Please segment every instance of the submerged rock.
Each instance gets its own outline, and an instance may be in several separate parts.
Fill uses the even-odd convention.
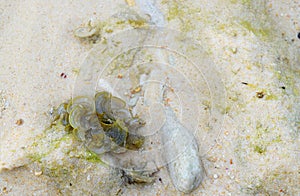
[[[164,106],[165,111],[166,119],[165,123],[161,129],[162,135],[163,145],[164,152],[163,153],[165,161],[166,161],[169,174],[172,181],[177,190],[185,193],[189,193],[196,189],[200,184],[204,177],[204,169],[199,154],[198,149],[198,145],[195,138],[192,133],[179,122],[175,114],[170,106]]]

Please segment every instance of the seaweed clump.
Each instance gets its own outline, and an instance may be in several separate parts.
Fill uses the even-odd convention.
[[[52,124],[62,124],[65,128],[66,131],[71,132],[81,141],[82,141],[89,150],[99,155],[108,152],[119,153],[123,153],[127,150],[138,150],[143,146],[145,138],[143,136],[136,134],[137,130],[145,124],[143,120],[136,116],[133,116],[130,110],[126,107],[126,103],[121,99],[112,95],[105,91],[97,93],[93,100],[92,98],[83,96],[77,97],[66,103],[61,104],[56,111],[57,113],[55,118]]]

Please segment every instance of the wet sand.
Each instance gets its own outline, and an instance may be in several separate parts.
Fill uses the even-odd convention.
[[[217,107],[223,114],[223,123],[219,134],[208,135],[209,146],[203,146],[202,158],[206,172],[206,176],[201,186],[191,195],[251,195],[255,194],[286,195],[299,195],[299,169],[300,165],[299,152],[299,96],[300,82],[299,57],[300,39],[296,37],[300,30],[300,3],[291,0],[284,2],[268,1],[258,4],[249,1],[217,0],[212,2],[206,0],[199,2],[182,3],[181,1],[161,2],[157,1],[156,5],[165,17],[166,27],[178,30],[185,36],[192,37],[203,47],[217,68],[226,92],[224,105]],[[145,186],[132,186],[119,188],[118,180],[112,182],[107,175],[112,175],[108,169],[98,164],[78,161],[76,167],[71,169],[70,181],[60,185],[56,180],[66,179],[40,172],[40,166],[28,157],[28,150],[36,139],[50,123],[48,112],[52,108],[71,98],[78,70],[92,46],[81,42],[74,36],[72,31],[93,17],[102,21],[125,7],[127,2],[105,1],[91,1],[87,2],[75,1],[47,2],[29,0],[0,2],[0,142],[1,151],[0,160],[0,194],[16,195],[24,193],[41,195],[52,194],[95,194],[104,195],[108,193],[115,194],[121,189],[124,195],[134,194],[155,195],[179,194],[173,186],[165,168],[161,169],[154,184]],[[63,154],[59,150],[42,160],[52,161],[64,160]],[[203,133],[196,133],[200,147]],[[68,148],[69,143],[65,143],[58,149]],[[72,166],[71,162],[65,165],[62,161],[61,166]],[[102,189],[106,184],[113,189]],[[74,175],[81,172],[86,169],[82,175]]]

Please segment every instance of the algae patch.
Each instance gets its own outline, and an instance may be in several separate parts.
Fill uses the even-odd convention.
[[[240,25],[244,27],[246,29],[251,32],[255,35],[262,38],[266,38],[270,36],[270,34],[271,30],[267,28],[260,27],[260,28],[255,27],[251,22],[246,20],[242,20],[241,22],[240,20]]]
[[[162,4],[164,4],[168,6],[168,12],[166,17],[169,22],[175,20],[173,21],[179,20],[180,24],[180,31],[186,33],[194,29],[195,24],[194,20],[194,19],[198,20],[202,19],[196,14],[198,14],[203,10],[196,8],[192,8],[188,6],[184,3],[183,2],[171,1],[163,1]]]
[[[282,166],[274,169],[265,173],[263,177],[260,177],[256,176],[248,180],[250,181],[247,186],[242,186],[242,192],[253,195],[262,195],[260,194],[267,195],[297,195],[299,192],[298,184],[300,179],[299,175],[295,175],[296,171],[292,169],[287,166],[284,165]]]
[[[84,156],[83,158],[89,162],[94,163],[102,163],[104,164],[101,160],[99,156],[95,153],[90,151],[87,151],[86,154],[85,158]]]
[[[40,135],[35,138],[35,140],[29,148],[27,148],[28,152],[27,158],[32,162],[28,165],[33,171],[38,171],[43,175],[47,176],[60,192],[68,194],[71,188],[72,192],[77,189],[77,185],[85,183],[81,188],[80,192],[86,188],[86,191],[93,192],[93,188],[86,181],[89,175],[89,170],[93,170],[96,173],[93,175],[105,175],[100,178],[106,179],[105,172],[109,173],[99,156],[94,153],[86,150],[75,138],[71,132],[65,130],[66,127],[59,123],[55,123],[50,127],[43,131]],[[107,191],[105,187],[99,185],[103,190]],[[80,176],[76,175],[80,173]],[[71,183],[72,187],[69,187]],[[82,179],[84,176],[85,180]]]
[[[279,143],[283,140],[281,140],[281,135],[276,135],[274,138],[274,135],[276,134],[271,132],[275,130],[268,127],[264,127],[260,122],[257,122],[255,133],[252,137],[250,137],[252,140],[250,145],[256,153],[263,154],[267,152],[267,147],[275,143]]]

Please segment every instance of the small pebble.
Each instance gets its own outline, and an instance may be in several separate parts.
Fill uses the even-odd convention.
[[[217,157],[209,157],[208,160],[212,162],[216,162],[217,161]]]
[[[34,172],[35,176],[39,176],[42,175],[43,172],[41,171],[35,171],[35,174]]]
[[[300,38],[300,31],[297,36],[298,38],[299,40]]]
[[[91,176],[89,174],[87,177],[87,181],[90,181],[91,180]]]
[[[259,98],[263,98],[264,96],[264,92],[260,91],[261,92],[256,92],[256,97]]]
[[[123,75],[122,74],[118,74],[117,78],[120,79],[124,78],[123,77]]]
[[[237,48],[231,48],[231,52],[234,54],[238,53],[237,52]]]
[[[132,95],[133,94],[137,93],[141,91],[141,87],[139,86],[135,88],[136,89],[131,90]]]
[[[216,174],[213,175],[214,179],[217,179],[219,176]]]
[[[20,126],[21,125],[25,122],[24,121],[23,119],[19,119],[16,121],[16,125]]]

